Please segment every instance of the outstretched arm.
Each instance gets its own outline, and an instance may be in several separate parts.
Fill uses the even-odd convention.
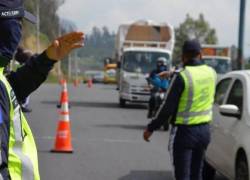
[[[21,101],[26,98],[29,94],[38,88],[46,79],[50,70],[51,70],[55,62],[62,60],[65,57],[74,49],[79,48],[83,46],[84,37],[84,33],[80,32],[74,32],[64,35],[53,41],[51,45],[40,55],[32,57],[25,65],[20,68],[15,72],[11,72],[7,77],[13,89],[14,90],[19,101]]]
[[[184,89],[184,83],[182,78],[181,78],[179,74],[175,74],[169,88],[167,92],[166,98],[165,98],[156,115],[153,119],[148,125],[144,132],[143,137],[145,141],[149,141],[149,139],[155,130],[159,129],[171,116],[173,118],[176,114],[178,108],[179,100]]]

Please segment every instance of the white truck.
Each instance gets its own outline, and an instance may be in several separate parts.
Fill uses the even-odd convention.
[[[143,103],[148,102],[150,95],[150,91],[146,79],[149,74],[152,70],[156,68],[156,62],[159,57],[164,57],[168,60],[168,65],[171,66],[173,60],[171,60],[173,51],[175,38],[174,34],[174,30],[172,26],[166,23],[157,23],[150,21],[138,21],[134,23],[121,25],[119,28],[116,39],[116,49],[115,54],[118,65],[117,78],[119,94],[119,103],[121,107],[125,106],[127,102],[134,102]]]
[[[224,74],[232,70],[232,66],[231,53],[230,48],[225,46],[213,45],[202,45],[202,58],[205,64],[206,64],[214,68],[218,75],[223,74]]]

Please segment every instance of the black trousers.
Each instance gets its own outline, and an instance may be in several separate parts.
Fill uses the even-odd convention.
[[[202,125],[190,126],[176,126],[172,127],[170,135],[169,149],[171,154],[172,161],[174,168],[174,174],[176,180],[202,180],[202,172],[205,152],[210,141],[210,127],[207,123]]]

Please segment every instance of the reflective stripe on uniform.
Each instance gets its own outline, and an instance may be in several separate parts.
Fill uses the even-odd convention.
[[[189,71],[187,70],[185,70],[184,73],[186,76],[188,80],[189,85],[188,90],[188,98],[186,107],[184,112],[190,112],[191,106],[192,108],[193,98],[193,80],[191,75]],[[184,118],[184,124],[188,124],[189,118],[189,116],[183,116]]]
[[[15,140],[19,142],[22,142],[23,141],[22,134],[21,119],[20,111],[20,107],[16,106],[18,107],[14,110],[14,117],[13,121],[14,129]]]
[[[19,158],[21,162],[22,174],[22,180],[34,180],[34,174],[33,172],[34,170],[32,162],[29,157],[25,155],[22,151],[22,144],[24,140],[23,132],[22,131],[22,127],[21,122],[22,124],[21,115],[21,109],[19,103],[14,110],[14,115],[13,122],[14,130],[15,142],[13,147],[13,151]]]
[[[189,119],[187,118],[193,117],[205,115],[210,115],[208,114],[212,113],[212,109],[209,109],[209,110],[197,112],[181,112],[177,115],[179,116],[184,118],[185,119]]]
[[[34,172],[33,174],[34,169],[32,163],[32,162],[29,157],[25,155],[22,151],[22,142],[20,142],[16,141],[14,145],[13,150],[18,157],[20,158],[22,165],[22,180],[34,180]]]

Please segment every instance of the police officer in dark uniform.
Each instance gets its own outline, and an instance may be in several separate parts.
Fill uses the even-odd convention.
[[[174,75],[165,99],[157,114],[144,132],[144,140],[149,142],[149,139],[155,130],[159,129],[166,120],[170,120],[172,126],[170,134],[169,149],[173,162],[175,178],[177,180],[202,180],[202,170],[205,151],[210,141],[210,128],[209,124],[212,119],[212,106],[214,101],[214,97],[216,80],[216,74],[214,70],[206,65],[203,64],[201,60],[201,46],[197,41],[191,40],[184,43],[182,51],[182,60],[184,68],[178,72],[177,71]]]
[[[17,48],[21,38],[22,31],[21,18],[25,17],[32,22],[36,22],[34,16],[24,10],[22,0],[1,0],[0,3],[0,180],[40,180],[36,145],[31,130],[18,102],[22,102],[28,95],[39,87],[46,79],[49,72],[53,68],[54,63],[62,59],[74,49],[79,48],[83,46],[84,34],[81,32],[73,32],[65,35],[53,41],[53,43],[41,54],[37,56],[33,56],[25,65],[21,67],[15,72],[11,72],[5,76],[3,72],[5,68],[9,63],[13,56]]]

